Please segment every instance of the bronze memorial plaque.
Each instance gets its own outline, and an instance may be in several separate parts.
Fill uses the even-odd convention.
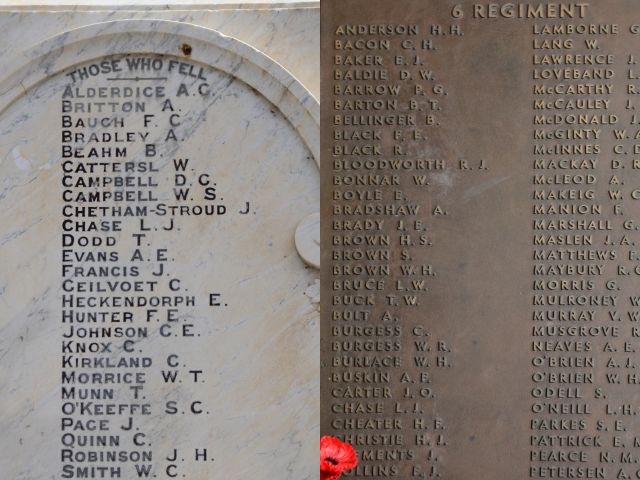
[[[434,0],[325,0],[321,6],[321,72],[322,289],[321,432],[353,444],[360,464],[344,476],[357,478],[480,480],[533,479],[640,479],[640,91],[640,3],[634,0],[510,3]]]

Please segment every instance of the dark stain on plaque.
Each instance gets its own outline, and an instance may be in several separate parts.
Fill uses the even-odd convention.
[[[192,55],[192,46],[186,43],[182,43],[184,44],[181,44],[180,49],[184,55],[188,57]]]

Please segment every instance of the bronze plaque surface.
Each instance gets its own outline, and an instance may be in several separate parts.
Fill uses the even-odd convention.
[[[640,479],[640,100],[640,4],[631,0],[514,3],[420,0],[327,0],[322,2],[322,431],[353,444],[361,463],[347,475],[353,478],[433,478],[467,480],[567,478]]]

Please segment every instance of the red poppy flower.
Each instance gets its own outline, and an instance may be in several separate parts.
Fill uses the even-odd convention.
[[[355,451],[351,445],[342,442],[336,438],[328,436],[323,436],[320,441],[320,480],[337,480],[344,471],[354,468],[358,462]]]

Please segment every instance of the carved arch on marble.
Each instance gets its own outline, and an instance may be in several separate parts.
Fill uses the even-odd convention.
[[[319,103],[291,73],[273,59],[247,44],[214,30],[180,22],[161,20],[120,20],[84,26],[55,36],[26,50],[17,62],[15,70],[0,75],[0,114],[27,91],[54,75],[59,74],[72,67],[108,55],[139,53],[168,55],[180,57],[182,45],[187,44],[192,48],[187,59],[215,68],[236,78],[253,88],[279,109],[299,135],[313,156],[319,168],[320,157]],[[308,218],[302,219],[296,232],[295,241],[298,252],[304,261],[314,267],[319,268],[319,227],[316,213]]]
[[[88,25],[57,35],[25,51],[13,72],[0,77],[0,86],[7,88],[0,93],[0,113],[28,90],[48,78],[76,65],[109,55],[140,53],[180,56],[181,45],[185,43],[191,46],[190,60],[208,65],[235,77],[256,90],[281,111],[303,140],[319,165],[319,104],[312,94],[305,89],[299,81],[277,62],[251,46],[214,30],[180,22],[161,20],[120,20]]]

